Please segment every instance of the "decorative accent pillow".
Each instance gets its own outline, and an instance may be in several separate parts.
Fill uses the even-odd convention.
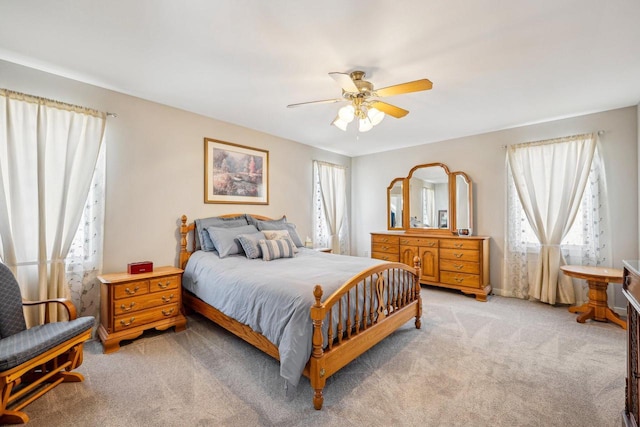
[[[258,242],[261,240],[265,240],[266,238],[263,232],[256,232],[258,233],[245,234],[241,234],[236,237],[240,243],[243,249],[245,254],[248,259],[254,259],[262,257],[262,252]]]
[[[197,219],[194,221],[195,225],[195,250],[201,249],[204,251],[214,251],[214,246],[207,231],[207,227],[230,228],[249,225],[245,214],[234,217],[227,218],[219,217],[212,217],[201,219]]]
[[[281,239],[289,241],[293,247],[296,254],[298,250],[289,233],[287,230],[263,230],[262,232],[267,240],[279,240]]]
[[[253,225],[260,229],[259,225],[257,224],[261,223],[265,223],[283,225],[287,223],[287,221],[286,216],[283,215],[280,219],[270,220],[259,220],[253,217],[249,214],[246,214],[246,218],[249,224]],[[283,229],[283,227],[279,227],[278,229]]]
[[[271,230],[284,230],[288,231],[289,235],[296,247],[303,247],[304,245],[296,230],[296,225],[292,223],[278,223],[270,222],[258,221],[257,227],[260,231]]]
[[[231,228],[223,227],[208,227],[206,230],[216,250],[218,251],[220,258],[235,254],[242,254],[243,250],[242,247],[237,239],[237,236],[243,234],[257,233],[258,231],[254,225],[245,225]]]
[[[276,240],[260,240],[259,243],[262,253],[262,259],[265,261],[270,261],[275,259],[284,258],[290,258],[294,257],[294,249],[295,247],[290,240],[282,239],[278,239]]]

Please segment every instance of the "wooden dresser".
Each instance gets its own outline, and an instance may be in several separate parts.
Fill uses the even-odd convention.
[[[371,254],[372,258],[405,263],[412,266],[414,257],[418,255],[422,264],[422,270],[421,283],[460,290],[465,293],[475,295],[476,299],[485,302],[491,290],[489,279],[489,237],[473,236],[462,237],[413,232],[409,233],[399,232],[376,232],[371,234]]]
[[[623,425],[630,426],[640,426],[640,411],[639,407],[640,391],[640,348],[639,344],[640,336],[639,330],[640,296],[640,261],[623,261],[624,266],[622,291],[628,301],[627,307],[627,319],[628,341],[627,348],[628,352],[627,359],[627,373],[625,407],[623,414]]]
[[[172,267],[158,267],[153,272],[139,274],[117,273],[98,276],[101,283],[101,322],[98,328],[98,334],[104,346],[104,353],[110,353],[119,350],[120,341],[126,339],[133,339],[141,335],[145,330],[153,328],[163,330],[175,325],[176,332],[186,329],[186,319],[181,312],[181,280],[183,270]]]

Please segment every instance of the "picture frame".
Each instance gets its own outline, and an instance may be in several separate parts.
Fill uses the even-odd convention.
[[[205,137],[204,142],[204,199],[204,203],[241,204],[269,204],[269,151]]]
[[[438,210],[438,220],[439,228],[448,228],[448,211],[446,210]]]

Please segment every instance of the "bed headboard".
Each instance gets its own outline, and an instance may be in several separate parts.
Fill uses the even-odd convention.
[[[190,252],[187,248],[188,235],[192,233],[192,241],[195,242],[195,222],[187,223],[187,216],[182,214],[181,218],[180,233],[181,237],[180,241],[179,264],[179,268],[184,269],[190,256],[194,252],[192,249]],[[248,214],[258,220],[272,220],[272,218],[260,215],[252,214]],[[219,215],[219,217],[225,218],[243,215],[242,213],[234,213],[230,214]]]

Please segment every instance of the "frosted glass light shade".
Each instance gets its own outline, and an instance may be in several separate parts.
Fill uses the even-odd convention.
[[[347,123],[349,123],[353,121],[355,114],[355,110],[353,106],[354,105],[348,105],[339,109],[338,115],[341,120]]]
[[[339,117],[335,117],[337,118],[332,122],[332,124],[343,131],[346,131],[347,129],[348,122],[347,122],[343,120]]]
[[[366,132],[372,129],[373,128],[373,124],[369,119],[367,116],[367,118],[361,119],[359,121],[359,131],[362,132]]]
[[[367,114],[373,126],[377,125],[384,119],[385,115],[384,113],[379,110],[375,108],[369,108]]]

